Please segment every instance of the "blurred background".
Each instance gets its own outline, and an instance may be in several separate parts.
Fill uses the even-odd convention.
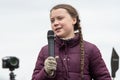
[[[65,3],[70,4],[75,7],[78,11],[80,16],[82,29],[83,33],[83,36],[85,40],[97,45],[97,46],[100,50],[102,54],[102,56],[111,74],[111,68],[110,63],[112,51],[113,46],[118,53],[119,56],[120,54],[120,35],[119,37],[120,31],[120,1],[118,0],[52,0],[4,0],[0,0],[0,80],[8,80],[9,78],[9,73],[10,73],[9,69],[3,69],[2,66],[2,58],[6,56],[15,56],[19,58],[20,62],[20,66],[19,68],[14,70],[14,72],[17,76],[16,75],[16,80],[30,80],[34,69],[36,60],[41,47],[47,44],[47,32],[50,28],[51,29],[49,17],[50,9],[55,5],[61,3]],[[120,70],[118,70],[116,74],[116,79],[114,80],[120,80],[120,78],[118,74],[120,74]]]

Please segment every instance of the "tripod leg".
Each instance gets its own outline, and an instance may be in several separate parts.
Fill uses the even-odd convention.
[[[15,80],[15,76],[13,72],[11,70],[10,76],[10,80]]]

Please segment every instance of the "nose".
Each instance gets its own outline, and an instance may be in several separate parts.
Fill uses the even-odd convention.
[[[59,22],[58,20],[55,20],[53,24],[54,24],[55,27],[58,26]]]

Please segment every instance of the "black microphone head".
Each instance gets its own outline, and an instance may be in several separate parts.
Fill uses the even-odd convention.
[[[54,32],[51,30],[49,30],[47,34],[47,38],[54,38]]]

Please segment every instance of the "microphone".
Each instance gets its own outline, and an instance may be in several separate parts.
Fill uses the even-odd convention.
[[[53,56],[54,58],[54,32],[51,30],[49,30],[47,34],[48,42],[48,48],[49,56]]]
[[[114,79],[116,75],[115,74],[119,67],[119,57],[117,53],[113,47],[111,59],[111,68],[112,76]]]

